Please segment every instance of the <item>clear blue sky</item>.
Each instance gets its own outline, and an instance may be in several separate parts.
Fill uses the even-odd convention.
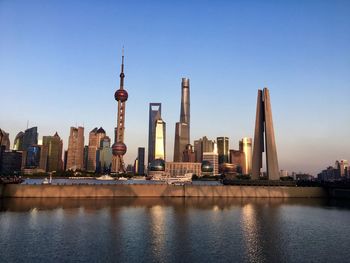
[[[257,89],[266,86],[270,89],[280,168],[295,171],[316,172],[338,159],[350,159],[350,1],[174,1],[12,1],[1,0],[0,5],[0,127],[10,133],[12,145],[15,134],[26,128],[27,119],[32,126],[39,126],[39,136],[53,135],[56,130],[64,140],[66,149],[70,125],[84,125],[86,142],[90,130],[101,125],[112,138],[116,112],[116,103],[112,95],[119,85],[121,47],[125,44],[125,86],[129,93],[126,112],[126,143],[128,147],[127,162],[133,162],[138,146],[147,146],[148,122],[148,103],[160,101],[163,105],[163,118],[167,125],[167,150],[168,160],[172,159],[175,123],[179,120],[181,77],[189,77],[191,82],[191,141],[205,135],[213,139],[219,136],[229,136],[231,148],[238,148],[238,140],[244,136],[253,137]]]

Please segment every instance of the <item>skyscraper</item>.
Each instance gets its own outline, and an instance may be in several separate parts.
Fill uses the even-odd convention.
[[[218,152],[219,164],[226,163],[230,162],[229,161],[229,138],[227,137],[217,137],[217,144]]]
[[[185,78],[182,78],[182,83],[181,87],[182,91],[181,101],[180,118],[180,122],[176,122],[175,133],[174,156],[174,162],[182,162],[183,151],[185,150],[187,144],[190,144],[190,86],[189,79]]]
[[[21,130],[16,136],[14,140],[14,150],[18,150],[18,151],[23,149],[23,142],[24,134]]]
[[[115,141],[112,147],[112,151],[113,155],[112,160],[112,171],[119,173],[126,173],[123,157],[127,150],[127,148],[124,142],[125,118],[125,114],[126,102],[128,98],[128,94],[124,87],[124,80],[125,76],[124,71],[124,49],[122,55],[122,60],[120,78],[120,88],[116,91],[114,95],[115,99],[118,103],[117,127],[115,129]]]
[[[203,152],[212,152],[214,149],[214,141],[210,140],[205,136],[201,137],[203,138],[194,141],[194,146],[195,158],[196,162],[202,162]]]
[[[107,136],[106,136],[102,138],[100,143],[100,147],[98,151],[99,153],[99,158],[97,168],[98,172],[109,173],[111,169],[112,159],[112,150],[110,146],[111,146],[111,139]]]
[[[183,162],[189,162],[193,163],[196,162],[194,150],[193,152],[193,146],[190,144],[188,144],[183,152]]]
[[[97,152],[100,147],[101,141],[106,135],[106,134],[105,130],[101,127],[99,128],[95,127],[89,134],[88,156],[87,165],[87,170],[91,172],[95,172],[98,164],[97,161]]]
[[[43,136],[43,146],[47,148],[48,153],[46,154],[48,155],[47,162],[47,169],[45,169],[49,172],[61,170],[63,169],[62,156],[63,147],[63,143],[57,132],[52,136]]]
[[[245,137],[240,140],[239,143],[239,150],[244,153],[244,159],[245,157],[244,164],[242,167],[242,173],[245,174],[251,174],[252,164],[252,139],[250,138]]]
[[[38,136],[37,127],[31,127],[33,128],[26,129],[24,133],[23,140],[22,149],[18,149],[25,152],[28,148],[29,147],[33,145],[37,145],[38,141]]]
[[[141,147],[138,148],[137,163],[137,168],[136,173],[139,175],[143,175],[145,174],[144,170],[145,166],[145,148]]]
[[[154,154],[154,158],[157,159],[161,159],[165,160],[166,158],[166,133],[166,123],[159,117],[158,116],[155,125],[155,135]]]
[[[5,146],[5,150],[9,150],[10,148],[10,146],[9,133],[6,133],[4,130],[0,129],[0,146]]]
[[[150,103],[149,106],[149,125],[148,144],[148,163],[152,162],[155,158],[156,130],[156,123],[159,118],[161,119],[161,103]],[[165,144],[165,139],[164,142]]]
[[[84,128],[82,127],[71,127],[70,130],[70,134],[68,144],[67,165],[66,169],[69,170],[83,169],[84,149]]]
[[[257,102],[256,117],[255,127],[254,142],[253,154],[252,175],[252,179],[257,179],[260,177],[262,166],[262,155],[265,150],[266,152],[266,172],[268,179],[273,180],[279,180],[279,173],[277,153],[274,133],[272,115],[272,110],[271,108],[269,91],[266,87],[262,90],[258,90]]]

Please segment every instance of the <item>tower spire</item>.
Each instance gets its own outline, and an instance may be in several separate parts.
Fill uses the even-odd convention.
[[[120,89],[124,89],[124,76],[125,78],[124,69],[124,45],[122,48],[122,62],[121,66],[120,81]]]

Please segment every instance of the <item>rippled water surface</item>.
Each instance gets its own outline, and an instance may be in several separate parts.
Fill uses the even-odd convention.
[[[169,199],[151,198],[87,199],[17,199],[0,199],[0,262],[104,262],[108,261],[119,262],[291,262],[350,262],[350,206],[348,202],[331,201],[320,199],[247,199],[173,198]]]

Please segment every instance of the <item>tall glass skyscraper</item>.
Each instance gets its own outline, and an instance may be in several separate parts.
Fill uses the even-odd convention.
[[[26,151],[30,146],[35,145],[38,143],[38,136],[37,127],[31,127],[33,128],[26,129],[24,133],[22,147],[23,148],[18,150]]]
[[[240,140],[239,143],[239,151],[244,153],[244,163],[242,167],[242,173],[245,174],[251,174],[252,166],[252,139],[250,138],[245,137]]]
[[[154,147],[155,151],[155,159],[161,159],[165,160],[166,158],[166,124],[163,120],[159,118],[156,122],[155,125],[155,143]]]
[[[57,132],[52,136],[43,136],[43,146],[47,148],[48,153],[47,162],[47,171],[49,172],[61,170],[63,169],[62,156],[63,146],[63,142]]]
[[[161,103],[150,103],[149,106],[149,124],[148,143],[148,163],[150,163],[156,158],[155,155],[155,151],[156,131],[156,123],[160,118],[161,120]]]
[[[183,152],[188,144],[190,144],[190,82],[188,78],[182,78],[181,89],[182,94],[181,97],[180,121],[176,123],[175,132],[174,155],[174,162],[182,162],[183,158]]]
[[[229,138],[227,137],[217,137],[217,142],[218,158],[219,164],[225,163],[229,163]]]

